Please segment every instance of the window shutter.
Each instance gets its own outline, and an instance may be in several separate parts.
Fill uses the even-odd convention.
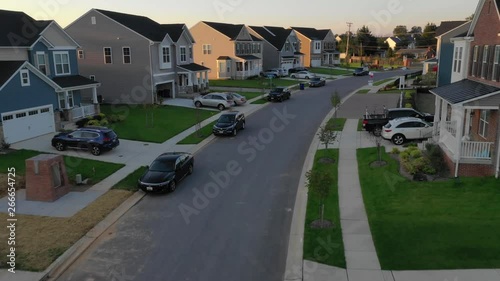
[[[475,76],[479,78],[481,78],[482,64],[483,66],[482,60],[483,62],[483,56],[484,46],[479,46],[478,49],[478,56],[477,61],[476,74]]]
[[[486,78],[487,80],[491,80],[492,79],[492,75],[494,62],[495,49],[495,45],[491,46],[489,51],[488,56],[487,62],[488,61]]]
[[[468,76],[472,76],[475,74],[473,73],[474,67],[473,68],[474,60],[474,48],[472,48],[474,47],[470,48],[470,52],[468,68]]]

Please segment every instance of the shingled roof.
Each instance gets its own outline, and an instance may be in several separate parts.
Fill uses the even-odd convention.
[[[40,33],[53,21],[40,21],[34,19],[22,12],[0,10],[0,46],[5,47],[28,47],[38,40]],[[29,32],[25,32],[27,28]]]
[[[484,84],[470,80],[465,79],[460,81],[444,86],[433,89],[430,91],[433,93],[453,104],[461,103],[467,101],[497,92],[500,92],[500,88]]]
[[[236,40],[237,37],[240,33],[244,26],[243,24],[233,24],[221,23],[204,21],[202,22],[223,34],[228,37],[232,40]]]
[[[326,37],[326,33],[323,32],[326,30],[318,30],[314,28],[300,27],[291,27],[291,28],[305,36],[311,40],[322,40]]]
[[[454,29],[467,22],[468,21],[442,21],[440,25],[436,30],[436,36],[439,36],[449,31]]]
[[[268,42],[278,50],[281,50],[286,42],[289,35],[290,35],[291,31],[290,29],[286,29],[281,27],[265,26],[250,26],[251,29],[261,36],[264,40]]]
[[[0,86],[1,86],[10,79],[15,72],[26,62],[24,61],[0,61]]]
[[[163,24],[161,25],[166,32],[174,42],[177,42],[184,31],[185,24]]]

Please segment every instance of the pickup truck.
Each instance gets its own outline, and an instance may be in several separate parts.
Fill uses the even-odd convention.
[[[372,133],[379,137],[382,131],[382,127],[388,123],[388,121],[396,118],[407,117],[416,117],[432,123],[434,120],[434,116],[430,114],[426,113],[422,113],[414,109],[410,108],[399,108],[387,109],[386,110],[384,106],[384,113],[378,114],[369,114],[367,110],[366,113],[363,117],[363,121],[362,125],[365,130]]]

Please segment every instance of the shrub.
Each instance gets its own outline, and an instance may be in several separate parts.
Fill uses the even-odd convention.
[[[436,173],[438,173],[442,172],[445,168],[446,167],[442,151],[439,145],[428,143],[427,143],[425,149],[426,147],[426,156],[429,160],[433,168],[435,169]]]
[[[78,128],[81,128],[85,126],[89,120],[89,118],[84,118],[80,120],[79,120],[76,122],[75,123]]]
[[[406,149],[406,150],[400,153],[401,163],[404,168],[411,174],[414,175],[418,173],[435,174],[436,170],[432,165],[431,160],[424,155],[417,147],[413,146]]]
[[[107,118],[110,123],[116,123],[120,120],[118,120],[118,115],[113,115],[115,114],[108,116]]]
[[[105,126],[109,125],[109,123],[107,119],[105,118],[103,119],[99,122],[100,126]]]
[[[396,147],[393,147],[393,149],[391,151],[392,154],[400,154],[400,150]]]
[[[417,148],[416,147],[413,147],[409,148],[410,152],[409,153],[412,158],[418,158],[422,156],[422,155],[421,151]]]
[[[10,143],[6,142],[5,139],[2,138],[0,146],[1,150],[6,150],[10,148]]]
[[[126,116],[124,115],[118,115],[118,121],[121,122],[125,121],[126,120]]]
[[[86,125],[87,126],[100,126],[100,121],[95,119],[91,120],[89,120]]]
[[[407,100],[411,100],[413,95],[411,92],[406,92],[404,96],[405,99]]]
[[[411,103],[406,103],[405,106],[405,108],[412,108],[413,107]]]

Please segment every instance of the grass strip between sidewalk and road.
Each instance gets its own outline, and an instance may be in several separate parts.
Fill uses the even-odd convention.
[[[377,148],[358,149],[357,155],[362,192],[372,234],[381,266],[383,270],[416,270],[451,269],[500,268],[500,216],[500,181],[492,177],[464,178],[433,182],[417,182],[408,180],[400,175],[397,161],[383,151],[381,156],[388,164],[382,167],[371,167],[370,163],[377,160]]]
[[[358,131],[363,131],[363,119],[359,119],[358,121],[357,130]]]
[[[370,89],[362,89],[360,90],[359,90],[355,93],[358,94],[366,94],[370,92]]]
[[[374,86],[379,86],[390,81],[394,81],[397,79],[393,78],[388,78],[386,79],[380,80],[373,83]]]
[[[326,126],[334,131],[343,131],[344,126],[346,122],[346,118],[332,118],[327,122]]]
[[[181,145],[198,144],[211,135],[212,135],[212,130],[213,126],[218,121],[214,121],[210,123],[201,128],[200,130],[196,132],[196,131],[177,143],[177,144]]]
[[[137,169],[112,187],[112,189],[124,190],[133,192],[138,191],[138,181],[140,177],[144,174],[147,169],[146,166],[142,166]]]
[[[304,229],[304,250],[303,255],[305,259],[318,262],[324,264],[345,268],[346,264],[340,219],[339,201],[338,194],[338,163],[339,149],[329,149],[327,150],[318,150],[315,155],[313,169],[326,172],[332,176],[334,184],[331,188],[329,195],[325,201],[325,209],[324,218],[330,221],[334,224],[334,228],[326,229],[314,229],[309,226],[312,222],[320,218],[320,200],[319,196],[313,193],[308,192],[308,198],[306,218]],[[335,163],[321,163],[320,159],[326,157],[334,159]]]

